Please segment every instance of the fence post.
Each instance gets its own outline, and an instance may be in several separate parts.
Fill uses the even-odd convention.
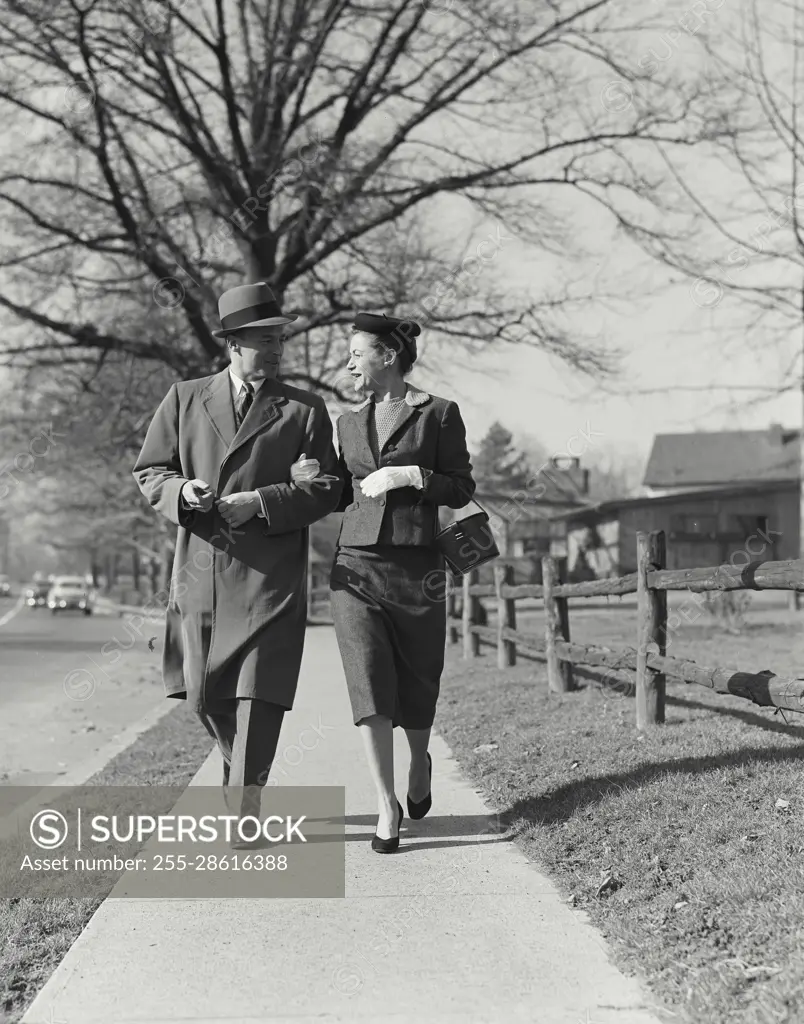
[[[666,565],[665,535],[662,530],[649,533],[637,532],[638,641],[636,665],[636,728],[641,730],[652,724],[662,724],[665,720],[665,675],[650,668],[646,663],[649,649],[664,655],[666,651],[667,591],[649,589],[647,575],[650,569],[663,569]]]
[[[558,596],[555,600],[558,613],[559,636],[566,641],[570,641],[569,610],[568,598]],[[559,668],[565,679],[566,692],[574,689],[574,678],[572,662],[559,660]],[[557,579],[559,583],[567,581],[568,573],[568,558],[561,558],[557,564]]]
[[[458,627],[456,623],[457,615],[457,603],[455,587],[448,575],[447,578],[447,586],[450,588],[447,597],[446,606],[448,643],[455,646],[459,640]]]
[[[562,639],[560,613],[557,600],[552,594],[557,581],[557,567],[554,557],[544,556],[542,560],[543,594],[545,617],[545,649],[549,690],[553,692],[569,692],[571,675],[565,670],[570,667],[566,662],[562,664],[557,655],[556,641]]]
[[[313,594],[314,580],[312,563],[308,558],[307,573],[307,620],[310,621],[312,617],[313,609]]]
[[[470,569],[463,577],[463,599],[462,620],[463,642],[463,658],[476,658],[479,653],[480,638],[477,634],[472,632],[470,627],[478,622],[477,607],[480,599],[469,594],[469,588],[477,583],[479,579],[479,569]]]
[[[505,585],[512,585],[514,581],[514,570],[512,564],[494,565],[494,576],[497,601],[497,661],[498,669],[516,665],[516,642],[503,638],[503,630],[507,628],[516,629],[516,621],[515,600],[511,598],[503,598],[501,588]]]

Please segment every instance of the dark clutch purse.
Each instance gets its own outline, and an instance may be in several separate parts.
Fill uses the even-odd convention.
[[[455,575],[462,575],[500,555],[490,524],[488,515],[476,499],[471,499],[481,510],[461,520],[457,520],[437,533],[434,540],[449,567]]]

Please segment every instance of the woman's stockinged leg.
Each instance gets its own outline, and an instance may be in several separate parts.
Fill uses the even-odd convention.
[[[377,837],[387,839],[397,834],[397,800],[394,788],[393,738],[393,727],[391,718],[381,715],[373,715],[361,720],[358,724],[366,751],[369,768],[378,795],[378,814]]]
[[[429,727],[425,729],[404,729],[410,747],[411,757],[408,785],[408,795],[412,801],[418,803],[426,797],[430,791],[429,767],[427,757],[431,730]]]

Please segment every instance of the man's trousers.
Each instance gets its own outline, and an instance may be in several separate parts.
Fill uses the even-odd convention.
[[[260,791],[267,782],[271,766],[276,753],[285,708],[263,700],[238,698],[231,701],[231,710],[223,712],[201,712],[200,717],[207,730],[216,741],[224,760],[223,787],[243,792],[243,801],[239,809],[244,814],[259,811]]]

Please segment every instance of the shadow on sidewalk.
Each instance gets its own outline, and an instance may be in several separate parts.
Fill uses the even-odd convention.
[[[406,816],[402,824],[402,843],[408,851],[472,846],[511,841],[514,834],[507,834],[497,815],[434,815],[412,822]],[[376,815],[347,815],[343,820],[346,827],[366,827],[367,831],[348,833],[344,836],[310,834],[307,842],[370,842],[376,826]],[[307,819],[313,822],[318,821],[334,822],[336,819]],[[405,846],[406,841],[413,841],[411,845]]]

